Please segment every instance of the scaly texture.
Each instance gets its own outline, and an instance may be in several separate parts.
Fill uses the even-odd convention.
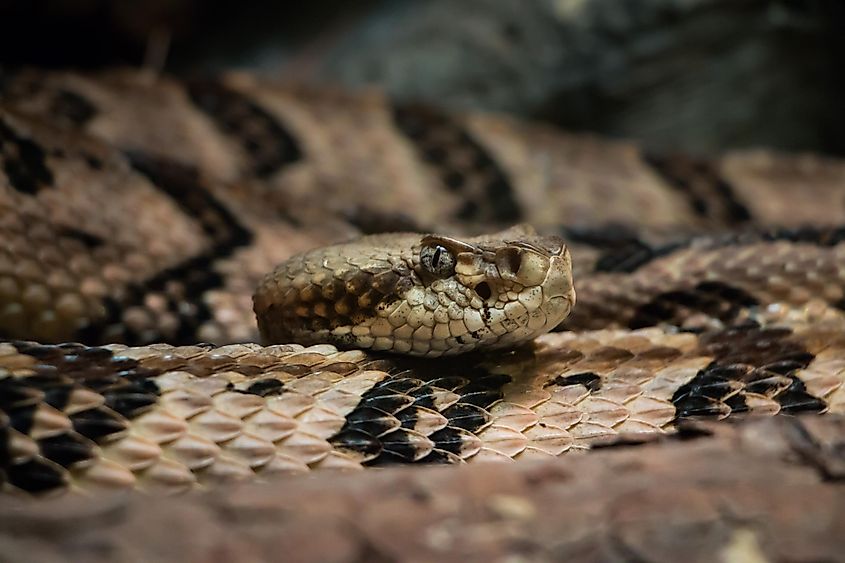
[[[257,341],[250,294],[266,274],[290,255],[366,232],[396,231],[441,232],[491,230],[498,225],[525,221],[568,239],[581,296],[568,327],[598,327],[618,319],[592,286],[639,296],[625,307],[644,304],[658,295],[636,270],[676,271],[666,286],[689,279],[674,264],[674,251],[690,246],[683,238],[690,231],[751,225],[788,227],[765,237],[749,256],[755,257],[779,239],[838,254],[842,232],[827,227],[845,224],[844,163],[831,159],[763,153],[733,153],[714,161],[644,156],[634,144],[605,141],[487,115],[454,116],[423,108],[394,107],[377,95],[358,96],[284,88],[239,75],[185,84],[126,71],[91,75],[21,71],[0,82],[0,198],[2,247],[0,257],[0,332],[8,337],[93,343],[125,342],[129,344]],[[797,262],[803,253],[781,244],[778,257],[744,286],[760,290],[760,280],[782,261]],[[750,242],[740,237],[709,254],[717,266],[721,252],[741,252]],[[733,282],[733,270],[707,274],[710,280]],[[825,273],[833,303],[842,283]],[[654,230],[654,235],[621,229],[619,224]]]
[[[0,438],[5,491],[37,493],[134,487],[173,492],[233,479],[262,478],[317,469],[348,469],[395,463],[461,463],[467,461],[525,459],[561,455],[622,434],[670,432],[678,419],[702,416],[722,418],[734,413],[773,414],[780,412],[845,412],[845,317],[826,311],[804,318],[768,319],[763,326],[753,320],[698,335],[657,329],[548,334],[537,339],[532,349],[484,357],[462,357],[449,363],[391,357],[374,358],[359,350],[340,352],[332,346],[248,345],[127,348],[118,344],[95,349],[73,344],[50,346],[17,341],[0,346]]]
[[[266,342],[332,343],[341,346],[432,357],[515,346],[555,328],[569,313],[575,301],[569,252],[560,237],[539,237],[529,227],[518,227],[498,234],[468,239],[409,234],[376,235],[298,255],[283,263],[259,285],[254,300],[259,329]]]
[[[658,439],[651,443],[599,449],[585,455],[516,464],[480,464],[447,470],[432,468],[391,468],[359,474],[325,474],[248,486],[220,487],[205,494],[174,497],[130,495],[67,496],[33,503],[6,497],[0,505],[0,539],[6,559],[43,562],[78,560],[106,563],[116,560],[201,561],[224,554],[263,561],[278,560],[280,552],[301,562],[432,561],[455,563],[510,560],[677,561],[708,563],[716,559],[731,561],[840,561],[845,550],[845,494],[842,444],[845,428],[843,417],[777,417],[735,424],[689,424],[681,439]]]
[[[523,458],[563,453],[622,432],[669,432],[682,417],[789,411],[841,412],[843,403],[843,311],[845,304],[845,206],[839,189],[845,180],[844,163],[807,156],[740,153],[709,161],[643,155],[631,144],[568,135],[546,128],[488,115],[451,115],[425,108],[392,106],[379,96],[304,92],[236,75],[187,84],[124,71],[92,75],[24,71],[4,78],[0,92],[0,333],[7,340],[0,351],[0,470],[4,491],[36,493],[134,486],[175,491],[224,480],[327,467]],[[327,346],[227,344],[258,341],[250,295],[268,272],[291,256],[360,234],[401,230],[429,233],[446,249],[455,232],[486,232],[519,221],[537,224],[545,235],[562,235],[572,255],[577,304],[563,326],[576,331],[542,336],[526,348],[510,353],[481,352],[446,363],[388,357]],[[373,287],[403,289],[396,271],[355,297],[358,308],[374,304]],[[311,320],[322,306],[304,286],[291,295]],[[550,260],[555,256],[518,235],[510,247]],[[293,336],[296,326],[262,319],[266,332]],[[484,265],[510,263],[476,243]],[[469,268],[465,291],[487,294]],[[404,263],[410,273],[423,253],[413,245]],[[426,259],[438,265],[436,243]],[[490,280],[490,300],[502,298]],[[386,328],[375,319],[367,330]]]

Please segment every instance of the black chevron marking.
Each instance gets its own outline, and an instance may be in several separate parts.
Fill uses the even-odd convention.
[[[429,361],[409,359],[391,358],[387,376],[363,394],[357,406],[346,417],[346,423],[341,431],[329,440],[337,447],[353,451],[365,456],[365,465],[381,465],[412,463],[429,464],[458,462],[465,447],[465,442],[489,422],[491,417],[487,409],[503,398],[503,387],[512,380],[508,375],[492,373],[475,366],[471,360]],[[426,436],[433,444],[433,451],[421,453],[415,440],[417,436],[412,431],[420,409],[438,409],[433,398],[436,389],[446,389],[458,395],[458,400],[439,411],[447,421],[447,426]]]
[[[435,169],[446,187],[464,198],[464,205],[457,213],[458,219],[478,221],[492,221],[505,224],[519,221],[523,214],[517,201],[510,181],[493,156],[454,119],[447,114],[428,107],[402,105],[394,107],[393,116],[397,128],[410,139],[420,156]],[[475,193],[469,185],[470,177],[479,178],[483,185],[483,193]]]
[[[702,217],[713,219],[732,225],[747,223],[752,219],[750,211],[737,197],[732,186],[719,172],[711,162],[683,156],[668,156],[648,154],[643,158],[653,169],[665,179],[670,186],[684,194],[696,214]]]
[[[106,441],[127,429],[128,421],[148,412],[157,404],[160,391],[154,379],[160,372],[142,367],[137,360],[120,356],[105,348],[89,347],[79,344],[44,345],[32,342],[10,341],[19,353],[35,358],[29,375],[0,378],[0,484],[6,482],[13,487],[32,493],[42,493],[66,487],[68,483],[68,469],[78,463],[85,463],[99,456],[95,443]],[[11,430],[27,435],[32,431],[37,411],[47,406],[64,413],[73,427],[57,434],[33,438],[38,453],[27,459],[13,459],[10,449]],[[85,389],[101,394],[105,405],[65,412],[73,392]]]
[[[706,368],[699,371],[693,379],[676,390],[672,398],[678,419],[705,416],[723,417],[733,413],[745,412],[749,410],[746,393],[762,395],[776,401],[784,412],[822,412],[826,407],[825,401],[808,393],[805,384],[797,377],[797,371],[808,366],[815,356],[790,338],[792,330],[784,328],[761,328],[756,322],[745,322],[723,330],[706,333],[701,335],[702,351],[713,356],[715,360]]]
[[[638,307],[628,324],[629,328],[634,329],[657,325],[661,323],[680,324],[693,312],[700,312],[725,322],[734,320],[743,309],[759,304],[755,298],[743,290],[718,281],[708,281],[697,284],[694,288],[687,290],[668,291],[655,296],[652,300]]]
[[[251,161],[251,173],[262,179],[273,175],[285,166],[302,158],[302,151],[293,135],[272,115],[244,95],[218,82],[210,80],[198,80],[188,83],[188,91],[191,99],[196,106],[212,118],[221,131],[237,139],[244,151]]]
[[[46,155],[43,149],[35,142],[18,134],[0,119],[0,157],[2,157],[3,169],[13,188],[28,195],[35,195],[42,189],[53,185],[54,177],[46,162]]]
[[[76,127],[82,127],[98,114],[98,112],[95,105],[83,96],[75,92],[64,89],[59,89],[55,94],[49,109],[51,117],[55,120],[68,121]]]
[[[134,168],[149,178],[152,184],[173,199],[186,214],[195,219],[212,242],[212,248],[206,252],[188,259],[128,288],[123,299],[106,299],[107,314],[105,318],[82,329],[77,336],[84,342],[91,344],[117,340],[132,345],[140,345],[161,340],[176,344],[189,344],[197,341],[196,331],[205,322],[212,318],[212,313],[203,298],[209,290],[223,286],[225,280],[214,269],[214,262],[231,255],[236,249],[252,243],[252,233],[240,224],[236,217],[205,188],[195,169],[174,162],[139,154],[128,154]],[[127,308],[135,306],[143,307],[150,294],[164,295],[168,308],[179,320],[173,333],[137,333],[122,323],[123,315]],[[180,290],[177,296],[171,296],[169,292],[176,285]]]

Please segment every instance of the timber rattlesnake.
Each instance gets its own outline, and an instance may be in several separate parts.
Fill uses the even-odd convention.
[[[10,340],[0,345],[0,477],[5,491],[38,493],[108,487],[180,490],[221,480],[323,468],[539,457],[577,450],[621,433],[670,431],[679,418],[749,412],[841,412],[845,407],[845,213],[845,164],[812,157],[743,152],[708,162],[641,154],[633,145],[580,137],[487,115],[450,116],[427,108],[391,106],[378,96],[306,91],[260,83],[242,74],[185,84],[129,72],[87,75],[25,71],[3,78],[0,93],[0,335]],[[515,351],[464,356],[447,363],[338,350],[329,344],[258,346],[250,295],[263,276],[290,255],[365,232],[485,232],[520,221],[536,224],[547,234],[564,237],[572,254],[578,303],[562,327],[575,331],[548,334]]]

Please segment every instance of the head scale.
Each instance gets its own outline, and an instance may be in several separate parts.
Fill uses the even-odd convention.
[[[559,237],[542,237],[523,227],[492,235],[462,239],[436,235],[397,234],[366,237],[354,242],[313,251],[290,259],[264,280],[254,296],[255,309],[263,337],[270,342],[332,343],[343,347],[359,347],[425,356],[451,355],[481,348],[498,348],[516,345],[554,328],[566,317],[575,301],[569,252]]]

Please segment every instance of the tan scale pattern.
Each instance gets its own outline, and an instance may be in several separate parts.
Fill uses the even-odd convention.
[[[62,310],[38,313],[31,328],[20,286],[45,277],[31,248],[22,240],[5,247],[7,258],[21,264],[21,281],[11,267],[3,269],[2,292],[7,326],[14,327],[7,335],[53,341],[72,339],[73,329],[103,315],[102,296],[123,295],[127,284],[146,280],[145,267],[155,272],[195,256],[212,245],[192,216],[173,217],[173,198],[143,194],[156,187],[127,168],[117,151],[128,151],[175,162],[200,172],[200,185],[222,203],[254,237],[227,256],[212,255],[204,267],[220,273],[224,283],[199,297],[211,315],[192,330],[192,339],[221,343],[258,340],[248,292],[273,265],[305,249],[351,238],[358,231],[344,220],[361,210],[406,217],[437,233],[465,227],[454,215],[467,202],[447,188],[394,122],[389,102],[378,94],[351,95],[272,84],[237,73],[217,81],[267,113],[294,136],[302,155],[261,180],[249,175],[251,157],[243,151],[244,141],[269,142],[273,139],[242,139],[224,131],[192,101],[185,83],[126,70],[92,74],[23,70],[5,80],[0,104],[13,110],[15,127],[35,131],[34,142],[50,149],[49,166],[61,184],[36,195],[16,194],[6,203],[9,223],[17,221],[14,215],[55,228],[70,227],[85,234],[103,234],[100,224],[121,223],[117,231],[109,230],[105,247],[94,254],[74,241],[43,241],[65,255],[61,245],[70,245],[74,264],[98,257],[83,281],[74,266],[63,283],[85,288],[82,297],[49,291]],[[609,221],[672,232],[697,227],[723,227],[723,217],[698,217],[680,186],[672,186],[648,165],[634,145],[560,133],[552,129],[493,116],[469,115],[453,119],[497,162],[526,223],[600,226]],[[838,160],[755,152],[730,154],[712,163],[730,181],[736,201],[751,212],[751,220],[762,225],[799,225],[816,216],[815,224],[845,222],[845,203],[837,199],[845,165]],[[594,328],[629,319],[633,310],[654,294],[644,276],[592,274],[595,248],[571,246],[581,297],[569,327]],[[151,294],[147,303],[122,312],[118,321],[132,327],[140,342],[171,340],[176,318],[163,304],[181,299],[186,291],[178,286],[169,292]],[[741,272],[755,293],[768,274],[777,275],[778,261],[771,265],[747,263],[750,272]],[[841,275],[821,271],[826,296],[841,292]],[[91,149],[106,168],[89,172],[76,156]],[[675,272],[666,279],[693,279],[680,264],[667,266]],[[134,250],[105,250],[122,235]],[[158,262],[146,250],[148,246],[170,253]],[[29,300],[43,305],[45,292],[35,288]],[[120,214],[121,200],[134,201],[131,214]],[[68,98],[88,109],[67,112]],[[142,233],[126,223],[142,223],[151,227]],[[13,242],[21,234],[10,232],[4,237]],[[7,180],[0,170],[0,183],[8,190]],[[94,137],[113,148],[107,149],[89,137]],[[744,267],[741,261],[725,277]],[[471,228],[492,230],[488,224]]]
[[[397,132],[392,124],[389,103],[376,91],[353,97],[347,93],[274,86],[262,83],[247,75],[238,74],[225,77],[224,83],[253,99],[274,115],[292,131],[301,144],[307,159],[283,170],[270,181],[292,197],[310,201],[317,188],[331,212],[340,213],[365,205],[376,212],[393,213],[402,210],[413,210],[414,218],[424,225],[441,225],[459,204],[457,198],[442,189],[430,189],[440,185],[434,174],[419,161],[406,139]],[[365,193],[380,193],[378,198],[360,198]]]
[[[432,454],[441,462],[508,460],[562,455],[620,435],[640,435],[671,431],[678,412],[672,396],[713,361],[704,336],[653,329],[634,331],[610,330],[546,335],[538,338],[532,352],[493,356],[484,364],[491,377],[504,377],[502,386],[479,387],[457,367],[452,373],[397,370],[390,361],[374,360],[362,351],[340,351],[329,345],[228,346],[215,348],[192,346],[107,347],[116,357],[136,359],[149,373],[160,394],[156,403],[134,418],[117,417],[123,429],[98,441],[90,458],[60,470],[70,490],[82,491],[134,487],[144,490],[174,492],[236,480],[257,479],[318,469],[352,470],[380,460],[392,447],[409,461],[427,461]],[[791,318],[794,331],[769,328],[751,329],[748,335],[767,335],[769,361],[797,346],[815,356],[811,364],[796,373],[812,396],[824,402],[826,412],[845,413],[845,318],[827,312]],[[43,458],[37,440],[75,432],[70,417],[93,408],[104,408],[105,396],[93,390],[97,379],[78,382],[62,410],[51,408],[36,391],[37,410],[29,434],[11,431],[9,452],[15,462]],[[718,402],[725,416],[731,413],[729,397],[741,393],[750,415],[775,414],[781,410],[783,387],[765,386],[765,392],[753,391],[750,382],[735,381]],[[39,360],[6,344],[0,345],[0,380],[14,378],[23,383],[36,372]],[[345,427],[349,415],[370,432],[366,446]],[[270,381],[281,391],[257,395],[254,385]],[[478,407],[477,393],[493,393],[489,406]],[[373,388],[391,382],[391,392],[372,395]],[[566,378],[591,373],[579,383],[566,382]],[[477,426],[466,426],[467,417],[480,415]],[[736,353],[748,353],[739,337]],[[423,396],[431,400],[426,407],[418,402]],[[14,493],[15,488],[6,482],[3,490]],[[444,439],[444,428],[453,434]]]
[[[274,116],[294,134],[303,149],[303,160],[282,169],[265,181],[292,198],[315,204],[311,195],[316,189],[326,196],[327,212],[341,212],[352,207],[371,206],[388,213],[412,211],[413,217],[429,227],[455,226],[453,216],[462,203],[420,158],[392,121],[389,101],[375,91],[357,95],[264,82],[242,73],[220,77],[221,84],[241,93]],[[490,115],[469,115],[458,120],[477,141],[492,153],[509,180],[524,213],[523,220],[535,224],[600,225],[609,221],[684,230],[692,226],[725,226],[697,216],[681,190],[675,189],[646,165],[636,145],[565,133],[548,127]],[[4,86],[3,103],[34,116],[51,116],[56,124],[81,129],[115,147],[168,158],[197,168],[211,178],[224,181],[243,180],[247,157],[237,142],[217,129],[210,118],[191,103],[184,84],[167,77],[155,77],[131,71],[114,71],[97,74],[27,70],[15,74]],[[833,224],[845,220],[845,203],[836,198],[845,170],[840,160],[759,152],[735,152],[714,161],[731,183],[739,201],[752,212],[752,219],[763,225],[802,225],[808,222]],[[98,113],[79,127],[54,110],[63,91],[85,98]],[[814,190],[811,198],[790,188],[797,185]]]
[[[828,246],[811,243],[797,243],[786,240],[769,242],[756,241],[714,244],[712,240],[702,239],[700,243],[653,260],[631,273],[592,273],[588,282],[577,285],[580,305],[566,322],[566,326],[593,328],[628,325],[638,309],[661,293],[680,290],[691,290],[703,282],[724,281],[748,294],[761,304],[782,304],[799,306],[812,301],[835,304],[845,298],[845,243]],[[690,311],[691,322],[700,322],[694,311]]]
[[[841,188],[845,183],[845,170],[839,160],[810,154],[788,155],[758,150],[749,150],[729,154],[720,161],[720,172],[733,187],[738,197],[747,205],[754,220],[761,224],[798,225],[834,225],[842,222],[842,212],[845,208]],[[795,186],[801,186],[802,190],[795,190]]]
[[[210,243],[198,227],[142,177],[131,172],[125,162],[99,143],[92,141],[75,144],[72,152],[63,137],[11,115],[0,113],[2,123],[23,138],[33,140],[46,148],[64,151],[54,174],[54,186],[45,186],[32,197],[14,189],[0,167],[0,212],[3,218],[0,235],[4,243],[0,249],[0,285],[3,295],[0,311],[0,330],[11,336],[26,336],[51,341],[70,340],[79,327],[104,315],[102,301],[106,297],[119,298],[129,283],[149,277],[179,261],[180,256],[172,251],[177,247],[187,254],[201,253]],[[125,217],[135,215],[136,208],[146,211],[129,224]],[[93,248],[89,248],[76,232],[94,240]],[[103,200],[109,200],[109,206],[100,205]],[[52,156],[47,156],[47,163],[52,164]]]
[[[466,118],[467,128],[509,169],[520,202],[534,223],[540,225],[562,225],[641,224],[645,215],[649,225],[654,228],[679,227],[686,229],[701,228],[704,224],[693,212],[680,192],[667,190],[665,184],[643,161],[638,146],[628,142],[613,142],[587,135],[571,135],[550,127],[532,126],[499,117],[479,115]],[[594,166],[598,160],[604,164],[598,168]]]

